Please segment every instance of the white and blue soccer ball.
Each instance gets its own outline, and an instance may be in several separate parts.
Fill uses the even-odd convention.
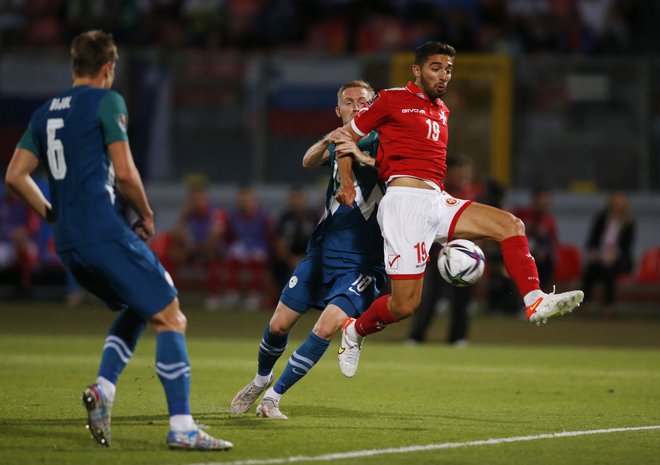
[[[482,276],[485,266],[485,257],[481,248],[471,241],[463,239],[456,239],[447,243],[441,250],[438,260],[438,265],[439,271],[443,279],[454,286],[462,287],[472,285]]]

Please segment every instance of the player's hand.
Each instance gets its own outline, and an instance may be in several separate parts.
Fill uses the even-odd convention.
[[[145,242],[155,235],[155,229],[153,217],[149,218],[145,218],[135,221],[132,226],[133,231]]]
[[[336,144],[335,151],[338,157],[350,156],[357,162],[368,166],[375,167],[375,159],[364,153],[359,149],[355,143],[356,142],[350,141],[343,141]]]
[[[351,134],[346,128],[340,127],[331,132],[328,136],[331,142],[336,144],[344,141],[349,142],[353,142],[353,138]]]
[[[344,204],[350,208],[353,208],[353,203],[356,197],[356,193],[355,188],[353,184],[342,184],[336,196],[336,198],[340,204]]]
[[[350,156],[355,157],[360,151],[355,143],[351,141],[342,141],[336,143],[335,147],[335,151],[336,155],[340,158],[344,156]]]

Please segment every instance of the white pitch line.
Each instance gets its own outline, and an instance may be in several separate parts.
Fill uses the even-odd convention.
[[[481,440],[423,445],[419,445],[396,448],[366,450],[310,456],[298,456],[268,459],[253,459],[225,462],[209,462],[194,464],[192,465],[271,465],[304,462],[314,462],[356,458],[390,454],[397,454],[468,447],[530,441],[587,435],[616,433],[623,432],[660,429],[660,425],[629,427],[552,433]]]

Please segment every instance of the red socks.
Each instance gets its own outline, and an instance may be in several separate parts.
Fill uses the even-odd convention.
[[[534,290],[540,290],[540,283],[535,262],[529,250],[527,237],[523,235],[509,237],[502,241],[500,245],[505,267],[508,273],[517,286],[523,298],[528,293]]]
[[[360,336],[364,336],[381,331],[387,325],[397,321],[390,313],[387,305],[390,295],[388,294],[380,297],[374,301],[364,314],[357,319],[355,325],[355,329]]]

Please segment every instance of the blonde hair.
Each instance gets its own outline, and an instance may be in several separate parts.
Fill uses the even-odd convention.
[[[338,103],[340,103],[343,92],[347,89],[352,88],[362,88],[366,89],[369,95],[368,100],[372,100],[375,94],[374,90],[369,83],[363,80],[350,80],[343,84],[339,89],[337,95]]]

